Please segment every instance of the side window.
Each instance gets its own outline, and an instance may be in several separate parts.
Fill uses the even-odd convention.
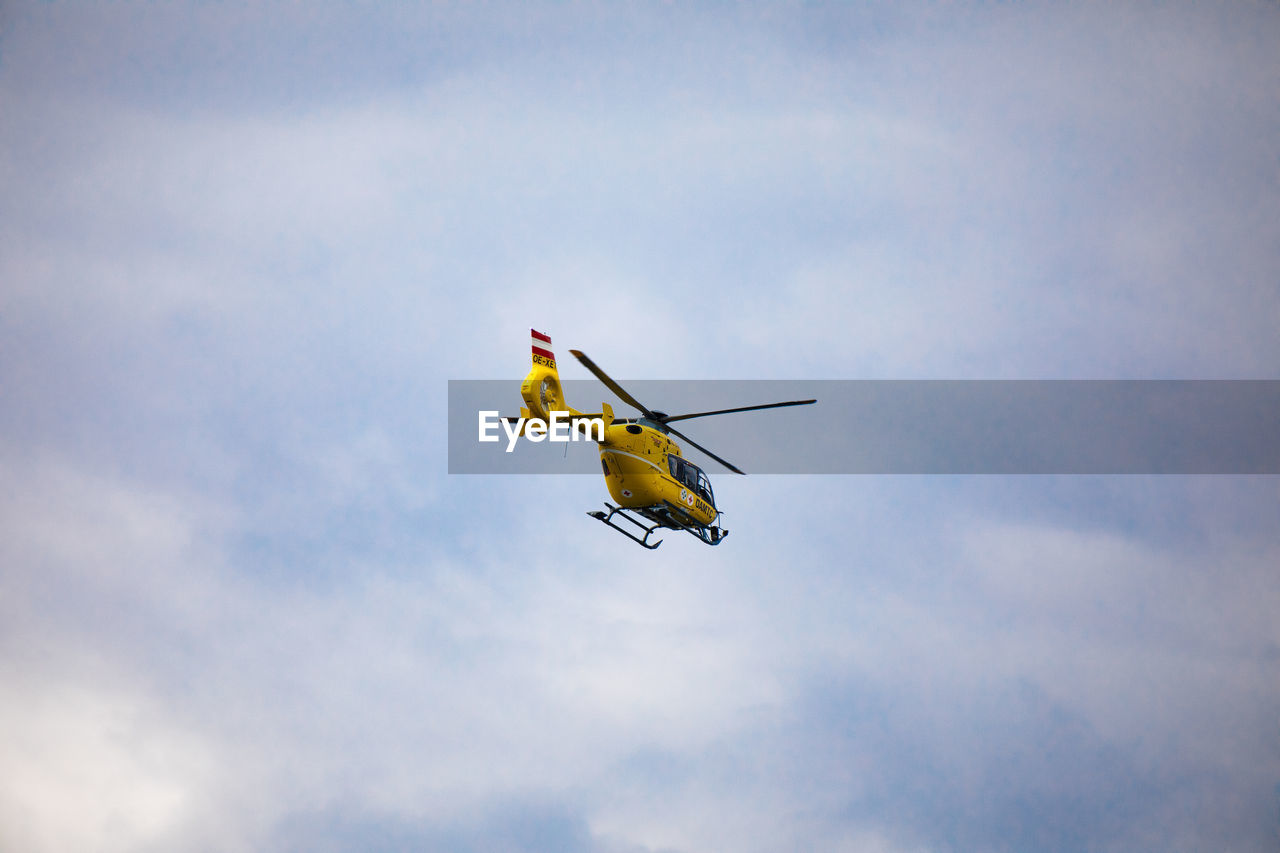
[[[691,464],[685,463],[683,467],[684,471],[683,482],[691,489],[697,491],[699,484],[699,479],[701,474],[700,470]]]

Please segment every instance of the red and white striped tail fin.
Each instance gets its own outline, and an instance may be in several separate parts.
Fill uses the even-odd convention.
[[[531,339],[532,361],[535,366],[541,366],[556,370],[555,356],[551,348],[552,344],[550,337],[531,328]]]

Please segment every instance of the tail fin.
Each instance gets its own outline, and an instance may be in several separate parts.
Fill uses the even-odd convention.
[[[557,411],[578,414],[565,403],[562,387],[560,383],[550,336],[531,329],[532,369],[521,385],[521,393],[528,407],[528,416],[549,420],[552,412]]]
[[[532,360],[534,367],[541,366],[548,368],[552,371],[557,371],[554,354],[551,349],[552,343],[550,336],[531,329],[531,340]]]
[[[559,377],[550,337],[531,328],[532,369],[522,383],[521,394],[527,406],[521,409],[522,419],[538,418],[548,422],[552,421],[552,413],[560,413],[561,418],[568,416],[572,421],[574,430],[583,429],[587,438],[604,443],[606,430],[612,425],[614,417],[612,409],[607,403],[602,403],[602,414],[585,414],[566,404]],[[584,421],[598,421],[596,430],[592,431],[592,424]]]

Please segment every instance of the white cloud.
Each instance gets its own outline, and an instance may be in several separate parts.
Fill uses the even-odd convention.
[[[1280,607],[1280,597],[1265,587],[1277,555],[1273,545],[1260,550],[1237,543],[1211,554],[1185,548],[1160,548],[1113,533],[1092,533],[1060,528],[981,524],[965,532],[963,562],[973,568],[981,623],[971,626],[975,634],[985,634],[991,622],[1007,625],[1008,641],[985,642],[971,636],[966,643],[986,646],[996,670],[1031,678],[1064,703],[1080,710],[1106,735],[1125,742],[1152,741],[1174,742],[1185,759],[1242,770],[1254,763],[1265,742],[1240,738],[1244,730],[1260,735],[1256,719],[1268,711],[1244,697],[1262,698],[1274,649],[1280,648],[1280,633],[1272,616]],[[1236,696],[1236,702],[1221,702],[1223,696]]]
[[[156,849],[183,837],[183,831],[208,808],[208,799],[214,788],[216,763],[213,746],[197,734],[175,725],[144,695],[128,692],[119,685],[92,686],[73,682],[50,682],[48,672],[16,673],[10,664],[0,685],[0,722],[4,733],[0,743],[0,831],[6,846],[35,852],[77,849],[120,851]]]
[[[1275,595],[1274,488],[1120,481],[1103,497],[1068,482],[908,478],[716,479],[732,536],[715,550],[673,534],[657,553],[644,553],[581,514],[604,497],[593,478],[446,478],[441,432],[445,378],[523,376],[529,325],[588,352],[617,377],[1253,375],[1273,369],[1276,277],[1270,12],[1160,9],[1000,10],[750,9],[590,18],[480,11],[359,15],[202,9],[194,25],[177,13],[97,10],[91,25],[37,10],[6,34],[0,106],[20,119],[0,129],[0,281],[3,456],[0,530],[5,812],[35,815],[4,840],[36,849],[118,844],[119,849],[285,846],[330,821],[358,841],[381,828],[432,842],[500,839],[522,808],[581,847],[904,850],[980,845],[1015,820],[1053,842],[1169,849],[1198,822],[1203,846],[1265,849],[1250,827],[1274,813]]]

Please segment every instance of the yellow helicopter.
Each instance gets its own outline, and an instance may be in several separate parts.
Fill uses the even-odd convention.
[[[605,502],[608,512],[594,511],[588,514],[648,549],[656,549],[662,541],[649,543],[650,536],[658,529],[684,530],[709,545],[718,545],[729,533],[716,523],[720,516],[709,479],[699,467],[685,459],[671,436],[675,435],[735,473],[746,473],[670,426],[671,422],[722,414],[812,404],[815,400],[799,400],[677,415],[671,415],[643,406],[581,351],[569,351],[617,397],[644,415],[639,418],[615,418],[611,406],[603,402],[600,414],[585,414],[566,405],[550,337],[531,329],[532,369],[522,383],[521,394],[527,406],[521,408],[521,418],[506,418],[520,423],[521,433],[536,418],[545,423],[567,418],[574,429],[584,429],[599,445],[601,463],[608,490],[616,504]],[[614,522],[615,516],[644,532],[642,537]]]

